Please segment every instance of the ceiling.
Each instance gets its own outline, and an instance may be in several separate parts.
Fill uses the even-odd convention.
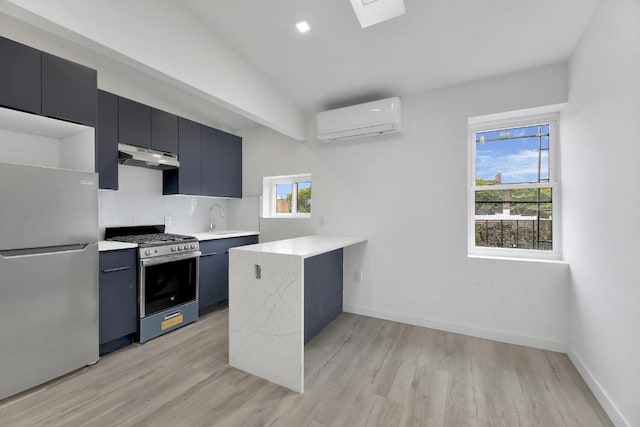
[[[406,14],[362,30],[348,0],[284,0],[272,1],[250,0],[183,0],[194,12],[249,63],[261,71],[302,109],[309,113],[389,96],[399,96],[562,61],[570,57],[599,0],[405,0]],[[308,33],[298,34],[293,23],[302,19],[307,20],[312,28]]]

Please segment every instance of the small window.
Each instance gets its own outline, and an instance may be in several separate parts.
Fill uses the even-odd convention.
[[[469,205],[469,254],[515,257],[560,258],[557,192],[558,192],[556,146],[557,115],[506,122],[477,124],[470,128],[470,147],[471,159]]]
[[[263,178],[263,217],[280,218],[310,218],[312,199],[311,200],[312,182],[310,173],[300,175],[278,176]]]

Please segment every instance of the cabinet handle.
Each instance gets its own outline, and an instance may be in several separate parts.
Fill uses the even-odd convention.
[[[218,252],[211,252],[213,253],[209,253],[200,255],[201,258],[206,257],[217,255],[218,255]]]
[[[122,267],[117,267],[103,270],[104,273],[109,273],[114,272],[127,270],[133,268],[130,266],[124,266]]]

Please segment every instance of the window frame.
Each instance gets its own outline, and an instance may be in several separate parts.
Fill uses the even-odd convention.
[[[305,182],[312,182],[311,188],[313,189],[312,177],[310,173],[303,174],[265,177],[263,179],[263,218],[311,218],[311,212],[307,213],[301,213],[297,212],[298,200],[298,184]],[[276,212],[277,198],[277,184],[291,184],[292,188],[292,200],[291,213],[280,213]]]
[[[560,114],[556,112],[547,114],[529,115],[505,119],[469,122],[468,133],[468,151],[469,155],[468,176],[468,210],[467,214],[468,256],[483,257],[510,258],[544,260],[562,260],[561,217],[561,198],[560,191],[559,126]],[[475,191],[490,190],[531,189],[533,188],[551,188],[552,194],[552,250],[489,247],[475,246]],[[476,185],[476,133],[536,125],[549,124],[549,182],[508,184],[488,185]]]

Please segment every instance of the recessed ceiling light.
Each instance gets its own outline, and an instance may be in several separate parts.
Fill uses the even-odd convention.
[[[302,33],[308,32],[310,29],[310,27],[306,20],[305,22],[304,20],[302,21],[296,22],[295,25],[299,32]]]

